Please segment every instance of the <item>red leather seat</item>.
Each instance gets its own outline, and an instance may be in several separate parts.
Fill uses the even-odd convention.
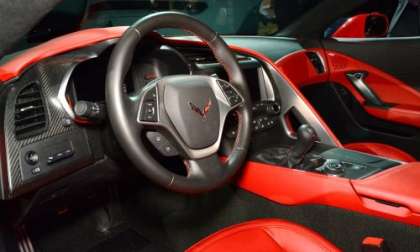
[[[221,252],[225,251],[232,252],[254,252],[259,251],[263,252],[298,251],[324,252],[328,251],[332,252],[341,251],[331,243],[317,233],[302,226],[282,220],[274,219],[260,219],[228,227],[217,232],[200,241],[187,250],[187,252]]]
[[[416,159],[409,154],[395,147],[389,145],[377,143],[371,143],[365,142],[367,143],[353,143],[344,145],[345,148],[352,150],[358,151],[383,157],[406,162],[416,162]]]

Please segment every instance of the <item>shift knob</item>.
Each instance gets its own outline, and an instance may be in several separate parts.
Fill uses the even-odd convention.
[[[303,159],[306,153],[307,153],[311,150],[314,145],[316,140],[318,139],[317,135],[315,131],[311,126],[304,124],[298,128],[297,133],[297,141],[295,145],[290,149],[289,156],[289,160],[292,165],[296,165],[300,163]]]

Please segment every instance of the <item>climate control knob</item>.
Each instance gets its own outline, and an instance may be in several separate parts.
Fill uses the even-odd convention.
[[[39,155],[34,151],[28,151],[25,155],[25,159],[26,163],[28,163],[30,165],[36,165],[39,161]]]

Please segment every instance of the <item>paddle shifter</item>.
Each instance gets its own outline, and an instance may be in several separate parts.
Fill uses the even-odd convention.
[[[318,138],[314,129],[310,126],[306,124],[303,124],[298,128],[297,133],[297,141],[294,146],[291,147],[288,154],[288,166],[290,167],[294,167],[302,163],[304,159],[306,154],[311,150],[315,143],[315,142]]]

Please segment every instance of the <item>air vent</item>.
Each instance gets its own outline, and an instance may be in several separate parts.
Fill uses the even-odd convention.
[[[325,72],[325,69],[321,59],[317,53],[315,52],[306,52],[306,54],[308,58],[314,67],[318,74],[321,74]]]
[[[15,134],[17,139],[23,139],[35,135],[42,133],[46,129],[47,125],[47,115],[41,92],[40,86],[36,83],[31,83],[20,91],[16,97],[15,110]]]

